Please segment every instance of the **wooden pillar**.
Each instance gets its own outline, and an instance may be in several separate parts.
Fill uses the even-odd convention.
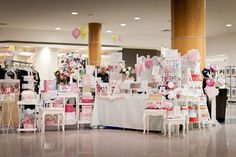
[[[174,49],[178,49],[181,54],[182,55],[186,54],[189,50],[194,49],[198,49],[200,53],[201,57],[201,67],[202,69],[205,65],[206,49],[206,34],[205,29],[206,21],[206,1],[204,0],[171,0],[171,28],[172,32],[171,36],[172,42],[172,48]]]
[[[101,62],[101,35],[102,25],[99,23],[89,23],[89,65],[91,65],[100,66]]]

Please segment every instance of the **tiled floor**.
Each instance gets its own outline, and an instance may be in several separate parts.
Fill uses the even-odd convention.
[[[55,132],[49,131],[44,134],[38,133],[34,134],[29,133],[15,134],[0,134],[0,157],[145,157],[143,156],[152,157],[166,157],[170,156],[177,157],[236,157],[236,124],[228,124],[220,128],[201,130],[196,129],[190,132],[185,138],[175,135],[170,139],[159,133],[154,132],[144,136],[141,131],[113,130],[83,130],[77,131],[67,130],[64,134],[61,132]]]
[[[232,123],[236,124],[236,104],[234,103],[229,103],[226,108],[226,123]]]

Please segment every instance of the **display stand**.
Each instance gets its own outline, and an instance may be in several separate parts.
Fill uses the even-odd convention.
[[[216,119],[216,97],[215,97],[211,99],[211,113],[212,125],[216,126],[217,127],[221,127],[221,125]]]
[[[52,98],[56,99],[54,98],[62,99],[63,101],[63,106],[67,105],[66,104],[66,99],[72,98],[73,100],[73,98],[77,101],[75,102],[76,110],[76,122],[78,122],[79,116],[79,96],[78,96],[79,94],[75,92],[64,92],[66,93],[60,92],[46,92],[48,93],[43,93],[42,96],[42,98],[44,106],[45,108],[45,103],[47,103],[46,99],[47,100],[49,98],[54,99]],[[77,125],[79,124],[77,123],[76,123]]]
[[[77,113],[78,119],[77,118],[78,124],[78,129],[81,123],[82,124],[91,124],[91,120],[92,112],[94,104],[94,102],[82,102],[82,98],[84,93],[86,93],[86,92],[91,94],[90,97],[92,96],[92,91],[96,92],[96,86],[97,78],[96,80],[97,73],[97,69],[94,67],[96,66],[87,65],[86,68],[86,74],[83,76],[79,76],[79,78],[82,78],[80,84],[79,83],[80,90],[81,88],[80,95],[78,101],[78,109]],[[95,76],[92,75],[94,74]]]
[[[20,86],[20,80],[6,79],[4,80],[0,80],[0,92],[1,90],[0,99],[0,104],[1,110],[0,121],[2,125],[1,131],[2,130],[7,130],[7,134],[8,133],[10,128],[11,129],[14,131],[14,118],[16,113],[19,111],[15,112],[15,107],[14,107],[19,96]],[[6,127],[4,126],[5,124],[6,126]]]
[[[8,134],[10,128],[11,129],[13,130],[14,129],[13,122],[13,107],[15,100],[16,99],[12,99],[12,101],[8,101],[0,100],[1,107],[2,109],[0,115],[1,113],[0,118],[0,122],[2,126],[1,130],[5,131],[6,129]],[[7,123],[6,128],[4,123],[3,121],[3,113],[7,113]],[[4,108],[8,108],[7,111],[3,110]]]
[[[38,105],[37,101],[33,101],[29,102],[25,101],[18,101],[17,103],[19,107],[19,125],[17,131],[19,133],[25,131],[33,131],[35,133],[36,130],[37,132],[36,122],[37,118],[36,117],[36,113],[37,103]],[[30,105],[34,106],[35,108],[34,115],[33,113],[34,117],[34,124],[32,128],[21,128],[21,118],[23,117],[22,115],[24,108],[25,105],[29,106]]]

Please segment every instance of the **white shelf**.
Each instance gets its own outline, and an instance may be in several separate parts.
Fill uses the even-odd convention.
[[[33,105],[34,106],[38,104],[38,102],[36,101],[18,101],[17,104],[20,105]]]
[[[77,123],[82,124],[91,124],[91,121],[80,121]]]
[[[95,88],[95,85],[80,85],[79,88],[87,87],[87,88],[91,87],[89,88]]]
[[[18,128],[17,130],[18,132],[23,131],[37,131],[37,128],[29,128],[25,129],[21,128],[20,129]]]
[[[78,103],[79,105],[88,106],[93,106],[95,104],[93,103]]]

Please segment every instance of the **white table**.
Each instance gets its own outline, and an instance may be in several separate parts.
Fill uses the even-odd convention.
[[[132,95],[126,94],[128,95],[124,95],[102,96],[96,96],[95,101],[93,113],[91,126],[107,126],[125,128],[132,129],[143,130],[143,113],[146,106],[147,99],[148,99],[147,95],[141,95],[135,94],[137,95]],[[162,116],[158,117],[150,117],[150,130],[156,130],[161,131],[163,121]]]

